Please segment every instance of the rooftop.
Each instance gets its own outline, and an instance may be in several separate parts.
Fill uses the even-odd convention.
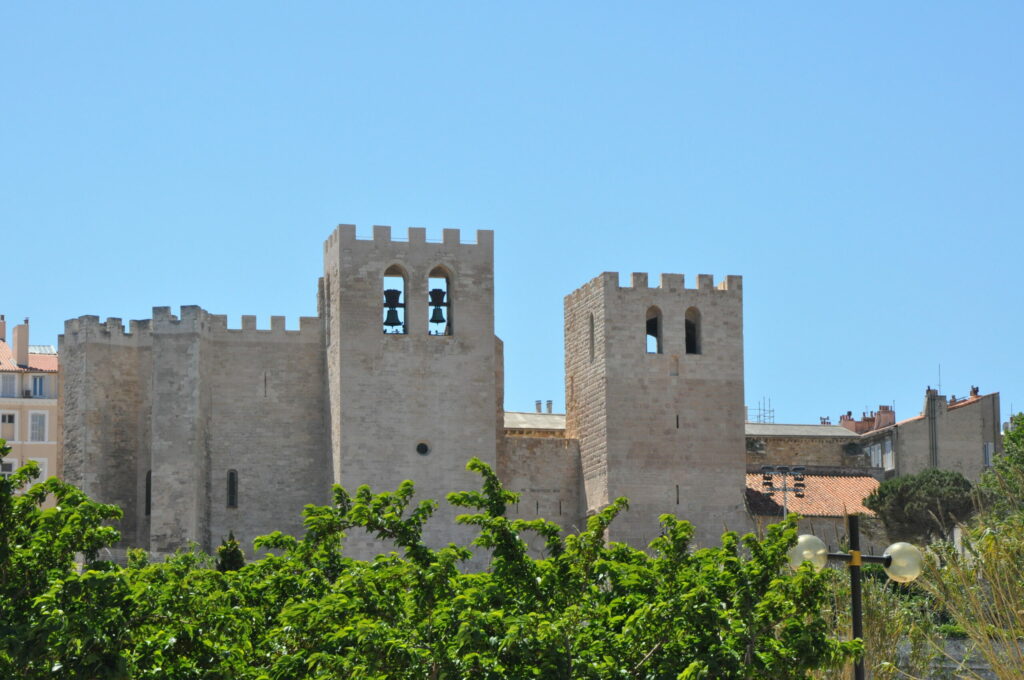
[[[562,414],[527,412],[504,412],[504,428],[509,429],[532,430],[564,430],[566,417]]]
[[[860,436],[845,427],[837,425],[793,424],[783,424],[747,422],[744,427],[747,436],[807,437],[830,438],[856,438]]]
[[[57,372],[59,363],[56,352],[48,353],[36,353],[32,351],[35,346],[30,346],[28,357],[28,367],[21,367],[16,364],[11,346],[6,341],[0,341],[0,371],[7,372]],[[51,346],[42,346],[51,348]]]
[[[791,492],[787,496],[788,510],[809,517],[837,517],[860,513],[873,518],[875,513],[863,505],[863,500],[880,486],[874,477],[864,475],[840,476],[805,474],[805,498],[796,498]],[[748,472],[746,478],[748,508],[753,515],[781,517],[783,513],[781,491],[776,491],[770,496],[764,492],[762,485],[762,475]]]

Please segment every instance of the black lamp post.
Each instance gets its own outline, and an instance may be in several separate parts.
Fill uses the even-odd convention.
[[[810,534],[799,535],[796,545],[789,552],[790,567],[797,569],[804,561],[810,561],[819,572],[830,560],[846,563],[850,573],[852,628],[853,637],[863,639],[861,576],[861,565],[867,563],[882,564],[889,578],[896,582],[905,583],[915,580],[921,573],[923,561],[920,551],[912,545],[902,542],[891,544],[881,556],[863,555],[860,550],[859,515],[847,515],[849,552],[830,553],[822,540]],[[862,658],[854,662],[854,680],[864,680],[866,674]]]

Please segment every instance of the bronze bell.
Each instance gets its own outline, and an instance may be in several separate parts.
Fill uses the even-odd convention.
[[[384,306],[390,308],[396,308],[401,305],[400,301],[401,291],[396,289],[388,289],[384,291],[384,297],[385,299]]]
[[[387,310],[386,316],[383,325],[390,327],[400,326],[401,324],[397,310],[393,308]]]
[[[445,319],[444,314],[441,307],[438,306],[433,308],[433,311],[429,320],[433,324],[441,324],[445,323]]]
[[[431,289],[428,293],[430,301],[429,304],[436,306],[441,306],[445,304],[446,291],[442,289]]]

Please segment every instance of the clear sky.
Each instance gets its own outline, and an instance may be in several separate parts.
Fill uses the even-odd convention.
[[[240,314],[288,316],[313,315],[324,240],[337,223],[355,223],[367,238],[373,224],[426,227],[431,238],[443,228],[494,229],[496,245],[496,328],[505,342],[507,410],[532,410],[535,398],[563,403],[562,297],[602,271],[699,274],[744,276],[747,404],[770,398],[779,422],[808,422],[894,403],[898,419],[918,414],[926,386],[941,382],[944,394],[966,395],[971,384],[1002,393],[1003,414],[1024,408],[1021,305],[1024,162],[1024,4],[1019,2],[719,3],[473,3],[332,2],[2,3],[0,12],[0,310],[11,321],[32,317],[32,343],[56,343],[64,320],[83,314],[148,319],[153,306],[198,304],[238,325]]]

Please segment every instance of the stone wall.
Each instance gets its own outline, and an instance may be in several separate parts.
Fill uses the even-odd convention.
[[[497,473],[506,489],[521,494],[519,503],[508,511],[509,518],[535,519],[544,518],[560,525],[564,533],[577,533],[585,528],[585,512],[583,507],[579,445],[575,440],[552,437],[506,436],[498,458]],[[528,541],[535,556],[542,556],[544,541],[533,535],[522,537]]]
[[[631,287],[619,287],[616,273],[605,273],[566,297],[567,437],[579,437],[588,512],[595,512],[617,496],[630,498],[630,510],[611,527],[610,538],[644,548],[659,532],[657,516],[669,512],[696,523],[698,544],[716,544],[723,529],[746,530],[750,523],[743,506],[745,462],[744,439],[742,297],[740,277],[730,277],[716,288],[710,276],[699,275],[697,289],[685,289],[682,275],[664,274],[658,288],[649,287],[647,274],[633,274]],[[648,354],[645,343],[648,311],[656,307],[660,315],[661,352]],[[700,353],[687,353],[685,320],[690,309],[700,310]]]
[[[365,483],[377,490],[394,490],[405,479],[415,480],[418,499],[436,499],[441,505],[424,533],[429,545],[440,546],[452,541],[466,544],[476,534],[472,529],[453,525],[458,510],[443,500],[450,490],[479,488],[479,477],[464,470],[468,460],[475,456],[495,467],[497,452],[498,372],[493,320],[493,233],[478,230],[476,243],[462,243],[458,230],[444,229],[442,243],[426,242],[424,229],[409,229],[409,241],[393,241],[389,227],[375,227],[373,240],[357,240],[353,225],[341,225],[325,243],[323,307],[329,327],[327,361],[334,480],[352,490]],[[407,334],[382,333],[383,276],[394,266],[405,274],[405,309]],[[448,335],[428,335],[427,277],[438,266],[448,272],[450,305],[446,311],[453,331]],[[363,535],[349,535],[346,548],[352,556],[365,557],[376,553],[381,546]]]

